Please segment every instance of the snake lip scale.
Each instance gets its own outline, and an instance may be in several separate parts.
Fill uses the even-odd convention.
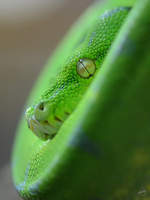
[[[38,121],[34,115],[33,116],[27,119],[27,124],[29,129],[30,129],[34,132],[38,132],[36,133],[40,136],[41,134],[44,135],[44,136],[43,140],[47,140],[49,137],[49,132],[51,132],[51,139],[55,136],[59,128],[64,122],[64,120],[59,118],[58,116],[54,116],[54,118],[57,123],[58,127],[55,127],[50,121],[46,120],[45,120],[42,122]],[[65,119],[69,117],[70,113],[66,111],[64,111],[64,113],[66,117]]]

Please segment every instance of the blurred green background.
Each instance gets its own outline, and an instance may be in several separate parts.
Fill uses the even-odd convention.
[[[94,0],[43,0],[45,1],[37,0],[16,0],[12,1],[6,0],[0,0],[0,98],[1,96],[0,105],[0,122],[1,128],[0,151],[0,199],[11,200],[17,199],[14,189],[12,187],[9,169],[11,150],[15,133],[15,130],[21,114],[23,110],[23,106],[27,98],[35,80],[45,64],[48,58],[71,25],[79,16]]]

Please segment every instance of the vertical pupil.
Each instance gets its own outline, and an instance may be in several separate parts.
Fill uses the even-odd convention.
[[[82,78],[88,78],[92,76],[95,72],[96,68],[94,61],[90,59],[84,58],[85,59],[80,59],[77,64],[77,72],[80,76]]]
[[[81,64],[84,70],[88,72],[86,73],[89,73],[88,70],[84,64],[84,63],[82,59],[79,60],[79,61]]]

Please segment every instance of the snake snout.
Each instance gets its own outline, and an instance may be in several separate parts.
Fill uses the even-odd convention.
[[[35,106],[34,115],[36,120],[40,122],[47,120],[50,114],[50,109],[51,111],[50,106],[50,105],[45,102],[41,102]]]
[[[43,101],[42,101],[37,104],[33,106],[28,108],[26,112],[26,117],[29,129],[32,130],[33,133],[40,138],[45,140],[46,139],[52,139],[57,133],[59,129],[65,120],[66,119],[68,118],[69,114],[68,112],[60,112],[60,116],[59,113],[55,113],[55,105],[51,102]]]
[[[32,131],[32,132],[40,138],[45,140],[48,139],[52,139],[55,135],[58,129],[58,127],[54,125],[56,124],[51,123],[50,118],[52,114],[52,108],[53,106],[47,102],[41,102],[36,105],[32,107],[28,108],[28,109],[26,113],[26,117],[28,125],[28,126]]]

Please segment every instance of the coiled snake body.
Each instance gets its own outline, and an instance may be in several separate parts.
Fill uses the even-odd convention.
[[[45,200],[49,199],[58,200],[97,200],[106,199],[104,200],[150,199],[150,193],[150,149],[149,145],[150,133],[149,123],[150,119],[150,94],[149,96],[150,82],[149,76],[150,70],[150,60],[149,56],[150,42],[150,0],[109,0],[102,3],[98,2],[90,7],[73,27],[57,49],[40,76],[33,90],[27,103],[27,110],[23,116],[18,128],[13,150],[12,159],[12,173],[15,186],[20,195],[25,199],[35,199]]]

